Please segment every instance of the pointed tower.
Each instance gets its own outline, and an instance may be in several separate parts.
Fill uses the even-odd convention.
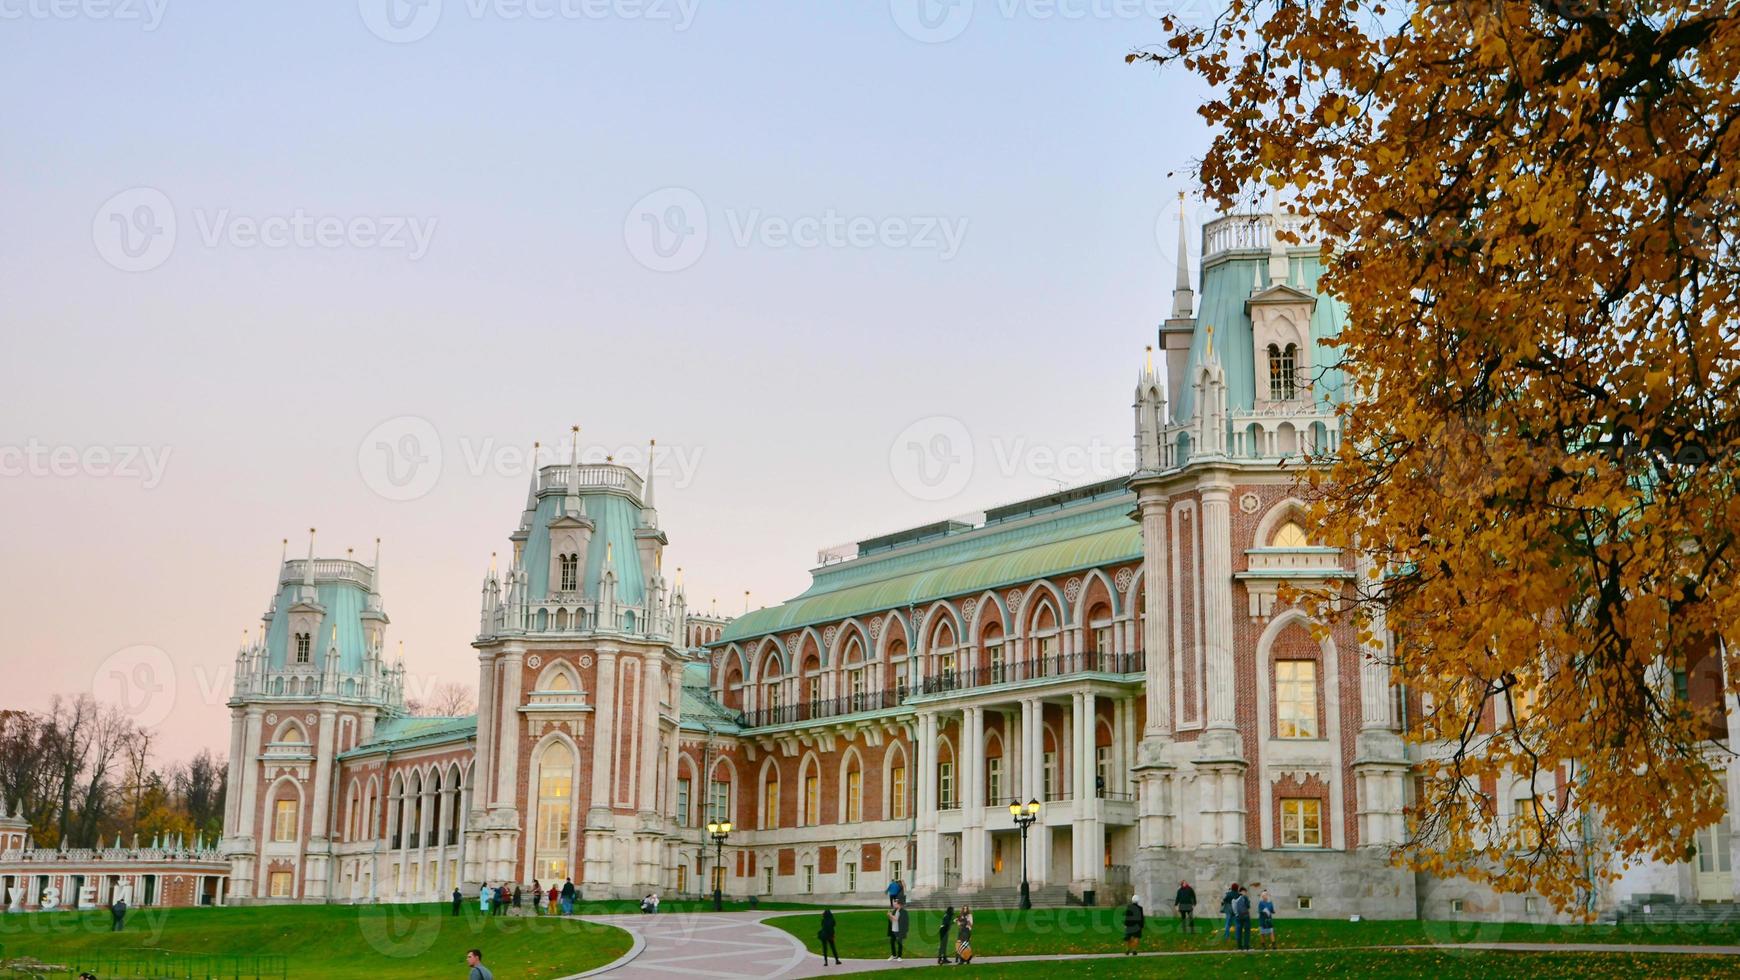
[[[1164,357],[1166,390],[1175,392],[1183,388],[1196,324],[1194,308],[1195,301],[1188,253],[1190,229],[1185,210],[1185,197],[1182,191],[1179,195],[1179,215],[1176,251],[1177,255],[1171,313],[1159,331],[1160,348]],[[1169,423],[1181,420],[1166,418]]]
[[[1139,375],[1135,396],[1135,438],[1138,451],[1138,469],[1148,473],[1166,468],[1166,462],[1162,451],[1166,418],[1166,400],[1155,372],[1152,347],[1147,347],[1143,370]]]

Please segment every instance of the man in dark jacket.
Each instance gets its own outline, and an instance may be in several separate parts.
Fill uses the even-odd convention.
[[[1194,890],[1186,881],[1182,881],[1175,897],[1175,902],[1181,922],[1181,933],[1194,933],[1194,908],[1197,901]]]
[[[1252,904],[1250,898],[1243,888],[1239,887],[1237,897],[1234,902],[1234,913],[1236,921],[1237,943],[1238,948],[1243,951],[1249,951],[1251,947],[1251,918]]]
[[[1235,921],[1235,911],[1234,907],[1239,891],[1238,883],[1232,883],[1222,898],[1220,909],[1224,919],[1223,940],[1232,938]]]
[[[904,903],[897,899],[889,913],[889,936],[892,961],[899,962],[903,959],[904,942],[909,930],[909,915]]]
[[[946,907],[939,932],[938,965],[947,965],[951,962],[949,954],[949,942],[951,930],[955,919],[955,910],[953,905]]]
[[[1124,934],[1127,955],[1136,956],[1145,924],[1145,913],[1139,896],[1133,896],[1125,911],[1124,920]]]
[[[571,878],[566,878],[560,892],[561,900],[561,909],[563,915],[571,914],[575,895],[575,890]]]
[[[125,918],[128,906],[125,900],[117,900],[111,904],[112,926],[112,931],[117,932],[123,930]]]
[[[463,901],[463,897],[460,888],[456,887],[452,893],[452,914],[455,918],[460,915]]]

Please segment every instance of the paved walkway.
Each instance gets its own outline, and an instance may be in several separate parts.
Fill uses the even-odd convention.
[[[745,912],[596,916],[587,918],[625,929],[636,939],[630,952],[613,964],[581,976],[623,980],[701,977],[764,980],[811,977],[933,965],[934,948],[909,950],[917,954],[897,964],[882,960],[851,960],[842,965],[824,967],[819,957],[807,951],[797,937],[762,922],[766,918],[790,913],[759,911]],[[1462,950],[1740,955],[1740,945],[1706,946],[1558,943],[1471,943],[1446,945]],[[976,963],[1035,962],[1102,958],[1091,956],[1035,955],[979,958]],[[1178,957],[1227,956],[1231,950],[1218,949],[1147,952],[1144,957]],[[1371,946],[1334,948],[1338,950],[1418,949],[1422,947]],[[1327,952],[1333,949],[1283,948],[1276,953]]]

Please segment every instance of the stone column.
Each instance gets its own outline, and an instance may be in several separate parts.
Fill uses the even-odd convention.
[[[612,825],[610,811],[613,800],[613,784],[614,724],[616,690],[615,677],[617,656],[615,652],[599,652],[598,657],[596,698],[591,716],[593,721],[590,800],[588,826],[608,827]]]
[[[661,660],[657,654],[647,654],[640,660],[642,692],[640,719],[640,768],[638,780],[638,809],[643,813],[657,813],[657,759],[659,751],[659,704],[662,668]]]
[[[517,649],[504,650],[499,660],[502,667],[500,694],[500,720],[496,801],[500,806],[517,808],[518,755],[521,728],[519,711],[523,652]]]
[[[969,706],[964,709],[960,752],[963,769],[961,801],[962,805],[961,866],[963,890],[983,887],[986,875],[988,840],[984,829],[985,804],[983,707]]]
[[[1171,680],[1172,661],[1170,615],[1171,592],[1169,538],[1169,501],[1156,491],[1143,490],[1139,499],[1144,548],[1142,647],[1145,657],[1146,720],[1143,735],[1145,741],[1158,741],[1170,738],[1172,727],[1171,704],[1173,694]]]
[[[479,670],[477,747],[472,779],[475,787],[472,800],[473,808],[478,811],[487,810],[492,801],[494,782],[492,775],[496,725],[498,721],[494,681],[496,673],[495,658],[492,652],[485,651],[479,653]]]
[[[241,763],[240,810],[238,817],[238,835],[256,841],[267,838],[267,830],[259,826],[258,807],[259,759],[263,709],[257,706],[250,706],[245,713],[244,728],[244,755]],[[253,891],[250,887],[242,893],[251,897]]]
[[[1233,622],[1230,517],[1230,482],[1213,482],[1205,485],[1202,491],[1203,575],[1203,629],[1208,678],[1208,728],[1233,730],[1236,723],[1234,692],[1236,682],[1233,655]],[[1235,730],[1230,741],[1236,754],[1242,755]]]
[[[916,865],[914,869],[914,887],[929,891],[941,887],[939,841],[937,830],[937,777],[938,761],[937,738],[937,718],[935,712],[921,711],[916,716],[917,763],[914,775],[917,786],[916,813]]]
[[[241,707],[232,708],[232,728],[229,755],[228,787],[241,788],[244,762],[246,723],[247,714]],[[229,837],[241,837],[247,833],[240,818],[241,804],[239,793],[231,792],[226,798],[225,835]]]

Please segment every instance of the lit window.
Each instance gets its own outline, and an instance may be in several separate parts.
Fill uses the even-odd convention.
[[[269,876],[269,896],[275,898],[292,898],[293,877],[292,873],[288,871],[272,871]]]
[[[805,806],[804,825],[815,825],[819,823],[820,807],[820,784],[818,775],[811,774],[804,779],[804,802]]]
[[[895,819],[903,819],[907,817],[907,772],[905,766],[894,766],[891,775],[891,807],[890,818]]]
[[[762,825],[763,829],[773,829],[778,827],[779,787],[779,780],[775,777],[768,779],[764,786]]]
[[[298,820],[298,801],[293,799],[280,799],[275,802],[273,826],[273,840],[277,842],[290,842],[296,840]]]
[[[1540,847],[1542,840],[1542,829],[1548,817],[1547,812],[1538,796],[1518,797],[1515,803],[1515,818],[1517,822],[1519,847],[1524,850],[1534,850]]]
[[[1271,536],[1270,547],[1279,548],[1300,548],[1309,546],[1308,539],[1303,529],[1297,522],[1289,521],[1280,526]]]
[[[1275,685],[1277,708],[1277,738],[1318,738],[1318,727],[1316,689],[1316,662],[1307,660],[1281,660],[1275,662],[1276,678]]]
[[[861,821],[862,817],[861,799],[862,795],[862,773],[858,770],[853,770],[847,774],[846,791],[846,822],[856,822]]]
[[[538,771],[536,850],[536,876],[542,879],[559,879],[567,876],[572,808],[571,798],[574,754],[563,742],[553,742],[544,751],[540,759]]]
[[[1321,816],[1321,800],[1313,798],[1293,798],[1281,800],[1281,841],[1283,846],[1308,847],[1323,847]]]

